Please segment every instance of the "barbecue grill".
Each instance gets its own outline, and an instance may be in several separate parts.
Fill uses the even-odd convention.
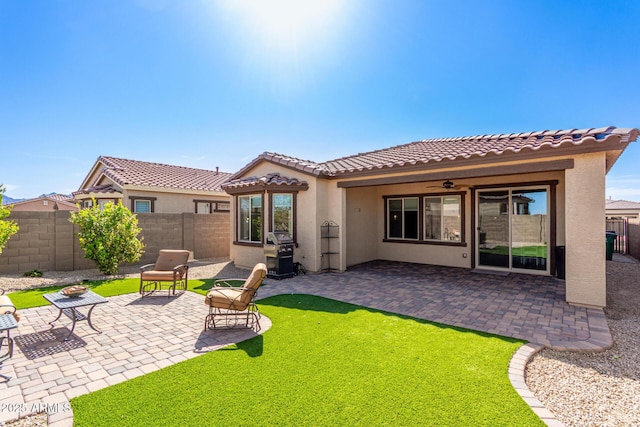
[[[293,259],[294,249],[294,242],[290,234],[283,232],[268,232],[266,242],[264,246],[264,250],[266,258],[267,272],[267,277],[277,279],[283,279],[295,276]]]

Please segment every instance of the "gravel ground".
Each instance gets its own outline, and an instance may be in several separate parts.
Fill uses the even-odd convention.
[[[605,312],[614,342],[613,348],[603,352],[593,353],[577,353],[561,352],[545,349],[538,353],[527,366],[526,381],[530,389],[547,408],[566,426],[640,426],[640,263],[607,262],[607,308]]]
[[[529,388],[548,409],[566,426],[640,426],[640,331],[640,262],[607,262],[607,307],[605,311],[614,341],[614,346],[607,351],[596,353],[577,353],[561,352],[545,349],[538,353],[527,366],[526,378]],[[71,272],[46,272],[43,278],[26,278],[16,275],[5,275],[0,277],[0,287],[9,291],[46,286],[77,283],[84,279],[96,280],[107,278],[96,269]],[[190,261],[189,278],[212,278],[224,269],[224,277],[239,277],[239,271],[226,259]],[[37,414],[6,424],[12,427],[46,426],[46,414]],[[113,277],[136,277],[139,273],[137,265],[121,268],[121,274]]]

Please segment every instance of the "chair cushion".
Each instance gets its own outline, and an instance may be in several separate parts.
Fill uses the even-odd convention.
[[[187,264],[189,258],[190,252],[186,250],[168,250],[160,250],[159,255],[154,268],[155,271],[171,270],[175,267],[179,265]]]
[[[15,310],[15,306],[7,295],[0,295],[0,315],[10,313],[12,313],[17,323],[20,321],[20,317],[19,313]]]
[[[205,304],[213,307],[240,310],[240,311],[246,309],[248,302],[244,302],[242,298],[243,294],[250,294],[250,292],[248,291],[230,287],[214,287],[206,294]]]
[[[253,289],[257,289],[262,283],[262,282],[266,276],[267,271],[265,263],[258,263],[253,269],[250,275],[247,279],[244,285],[245,288]]]
[[[141,279],[144,281],[168,281],[173,282],[174,279],[173,270],[165,271],[150,270],[141,273]],[[176,280],[181,280],[182,276],[182,270],[179,270],[176,275]]]

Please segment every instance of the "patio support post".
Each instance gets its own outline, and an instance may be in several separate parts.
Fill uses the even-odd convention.
[[[606,163],[605,153],[594,153],[580,156],[575,158],[574,168],[565,170],[565,212],[566,264],[566,298],[569,303],[579,305],[602,307],[606,306],[606,272],[605,249],[605,185]]]

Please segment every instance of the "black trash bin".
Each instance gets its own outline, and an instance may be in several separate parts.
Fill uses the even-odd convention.
[[[555,248],[556,268],[556,274],[558,279],[564,280],[566,271],[565,268],[565,260],[566,246],[558,246]]]
[[[617,234],[613,231],[606,231],[606,260],[612,260],[614,249],[614,245],[617,238]]]

